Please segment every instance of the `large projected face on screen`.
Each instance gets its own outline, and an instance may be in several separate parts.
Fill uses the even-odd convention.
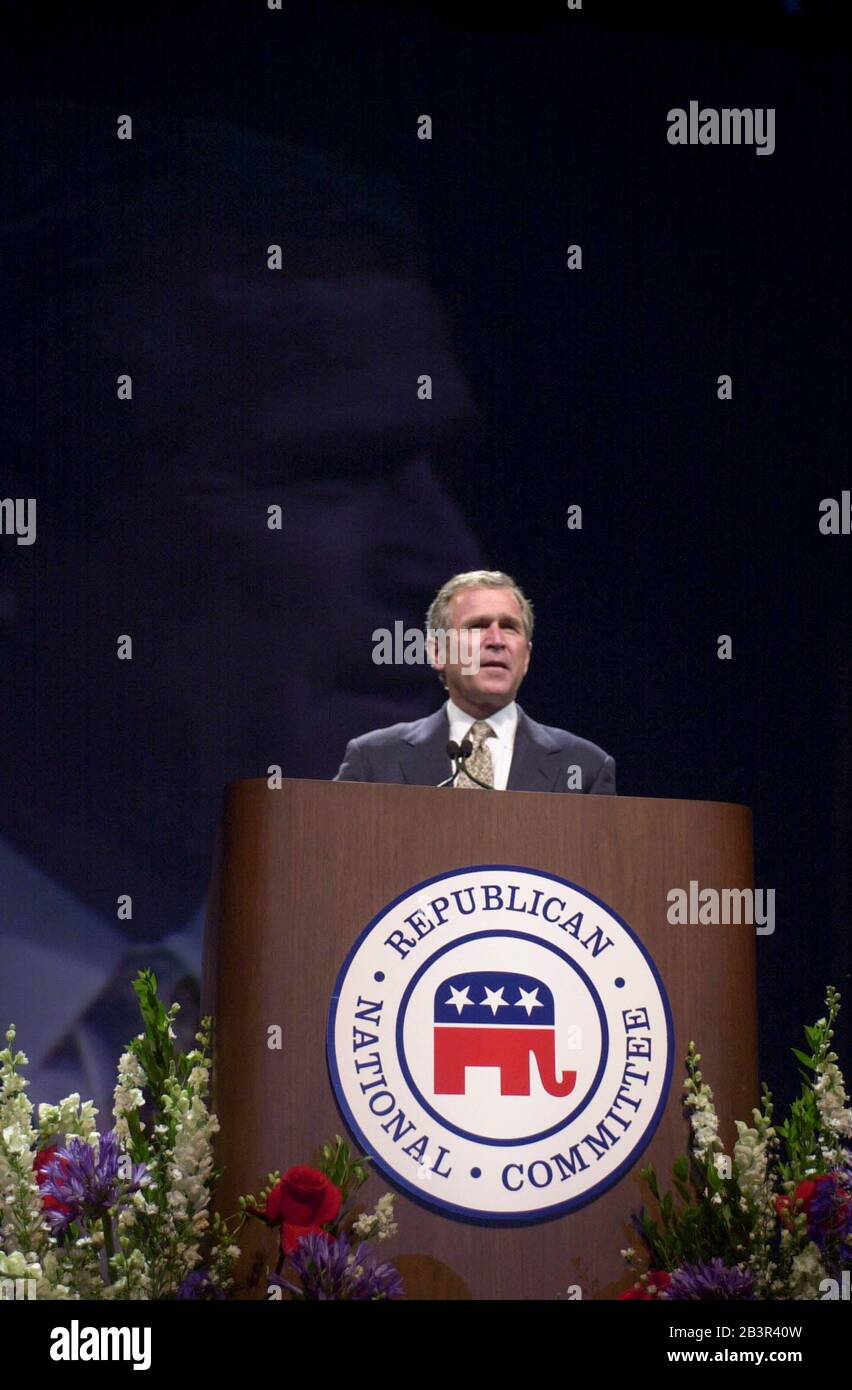
[[[422,625],[428,601],[447,574],[482,564],[480,549],[441,477],[448,451],[470,448],[475,411],[442,305],[422,272],[415,229],[385,188],[331,168],[321,155],[210,122],[147,121],[136,126],[131,159],[103,138],[98,112],[12,112],[4,126],[18,158],[16,206],[0,229],[9,324],[4,379],[14,398],[3,495],[36,499],[35,543],[0,552],[0,877],[4,884],[3,949],[11,998],[0,989],[0,1014],[24,1021],[36,1101],[78,1090],[109,1110],[117,1050],[139,1026],[129,980],[159,942],[171,951],[169,997],[183,999],[184,1046],[195,1032],[203,907],[224,784],[280,767],[286,777],[332,777],[348,739],[368,728],[424,715],[441,698],[434,672],[373,662],[375,629]],[[116,914],[120,896],[132,898],[132,913]],[[145,958],[132,966],[126,953],[135,943]]]
[[[375,664],[373,632],[399,621],[422,627],[426,602],[439,579],[480,556],[476,542],[440,479],[443,441],[457,448],[459,431],[473,415],[468,389],[451,350],[441,307],[424,280],[377,272],[345,274],[331,280],[278,280],[265,269],[202,277],[180,287],[198,339],[208,344],[201,381],[186,386],[193,418],[173,442],[151,441],[148,480],[159,475],[169,503],[148,485],[128,510],[131,549],[153,550],[146,589],[151,625],[198,635],[205,661],[191,640],[172,657],[185,673],[183,686],[167,698],[183,702],[199,738],[210,735],[212,760],[226,750],[235,776],[279,762],[287,775],[328,775],[337,769],[345,737],[427,711],[439,690],[427,669]],[[417,381],[427,367],[440,400],[418,400]],[[221,702],[220,723],[198,721],[198,709],[214,709]]]
[[[38,541],[4,556],[3,763],[13,769],[0,802],[0,833],[82,899],[112,915],[120,880],[156,896],[162,921],[182,921],[204,890],[222,785],[234,777],[263,775],[274,764],[290,776],[333,776],[347,739],[367,728],[426,713],[438,694],[434,674],[423,668],[381,666],[372,661],[375,628],[421,624],[428,600],[446,574],[481,563],[480,549],[441,479],[442,456],[468,437],[476,415],[443,307],[424,275],[417,230],[385,184],[334,169],[322,155],[211,122],[155,122],[134,132],[135,165],[100,138],[97,112],[17,113],[16,149],[38,148],[39,160],[22,159],[18,191],[29,234],[22,239],[19,220],[5,229],[17,257],[9,285],[16,331],[13,370],[18,392],[10,492],[38,498]],[[121,637],[132,638],[132,658],[117,657]]]

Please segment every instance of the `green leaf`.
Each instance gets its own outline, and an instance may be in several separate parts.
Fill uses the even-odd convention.
[[[687,1155],[680,1155],[672,1166],[673,1177],[683,1183],[687,1181],[689,1176],[689,1160]]]
[[[677,1178],[673,1178],[674,1185],[679,1195],[686,1205],[692,1204],[692,1194],[688,1187]]]

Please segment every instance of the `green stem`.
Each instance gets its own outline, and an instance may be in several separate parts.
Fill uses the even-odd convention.
[[[110,1268],[110,1263],[116,1252],[111,1218],[108,1213],[103,1215],[102,1222],[104,1237],[104,1246],[106,1257],[106,1273],[105,1277],[107,1285],[113,1283]]]

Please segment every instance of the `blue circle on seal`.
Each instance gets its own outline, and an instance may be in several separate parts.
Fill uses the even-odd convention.
[[[609,1048],[609,1031],[606,1017],[600,997],[583,970],[565,953],[552,943],[519,931],[498,929],[491,931],[479,931],[454,940],[433,953],[416,971],[402,995],[397,1017],[396,1034],[397,1054],[400,1066],[412,1092],[426,1111],[443,1126],[460,1137],[480,1143],[499,1146],[523,1145],[553,1136],[570,1124],[589,1104],[598,1088],[606,1066]],[[552,952],[578,974],[593,1000],[601,1030],[601,1052],[595,1075],[583,1098],[569,1114],[547,1129],[535,1134],[502,1139],[485,1136],[463,1129],[446,1118],[424,1096],[414,1080],[405,1054],[403,1034],[405,1015],[412,994],[423,974],[441,957],[475,939],[517,938]]]

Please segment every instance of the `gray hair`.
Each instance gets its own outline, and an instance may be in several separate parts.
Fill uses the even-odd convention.
[[[505,588],[511,590],[520,605],[525,634],[528,642],[532,641],[534,618],[532,605],[514,579],[502,571],[474,570],[468,572],[456,574],[443,585],[430,604],[426,619],[427,631],[447,630],[450,622],[450,604],[453,597],[461,590],[479,588]]]

